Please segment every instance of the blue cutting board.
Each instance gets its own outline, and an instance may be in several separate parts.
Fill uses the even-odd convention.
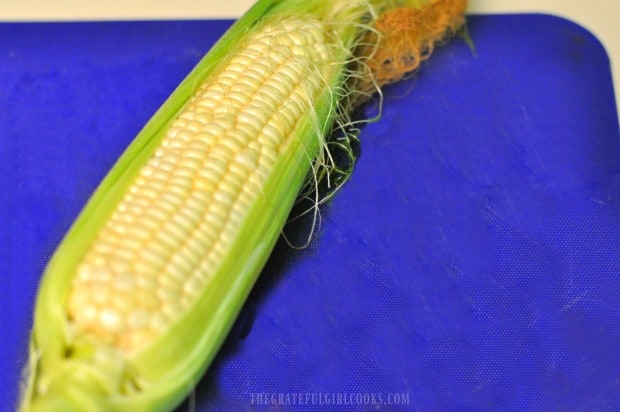
[[[322,226],[307,249],[299,251],[279,243],[230,336],[196,392],[197,410],[407,410],[430,411],[616,411],[620,409],[620,139],[608,56],[594,36],[571,22],[545,15],[471,16],[468,29],[476,46],[475,54],[459,39],[440,49],[415,77],[387,90],[382,120],[362,128],[359,161],[352,179],[321,212]],[[227,21],[185,21],[181,22],[135,22],[0,24],[0,153],[1,175],[0,246],[2,274],[1,410],[14,409],[38,279],[50,255],[96,185],[152,113],[231,22]],[[310,230],[306,221],[287,229],[299,241]],[[370,103],[361,114],[372,115],[377,109]]]

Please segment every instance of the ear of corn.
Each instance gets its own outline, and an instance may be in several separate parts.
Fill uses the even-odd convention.
[[[32,371],[21,409],[26,410],[150,411],[172,409],[194,387],[220,346],[280,234],[295,199],[335,120],[350,109],[343,101],[355,43],[362,37],[363,28],[384,10],[396,6],[420,6],[420,1],[358,0],[317,1],[307,0],[261,0],[227,32],[175,91],[134,140],[93,195],[46,268],[37,299],[32,340]]]

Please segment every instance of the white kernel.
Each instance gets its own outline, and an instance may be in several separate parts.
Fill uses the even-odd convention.
[[[242,188],[242,189],[238,196],[237,204],[241,205],[247,209],[251,204],[255,198],[256,192],[250,191],[247,185]]]
[[[193,142],[202,142],[207,148],[211,146],[217,139],[216,135],[210,132],[206,132],[202,131],[197,133],[196,133],[192,141]]]
[[[241,164],[247,170],[254,170],[258,162],[258,152],[254,150],[250,150],[248,147],[244,150],[239,152],[235,155],[234,162]]]
[[[113,252],[114,251],[114,247],[108,242],[100,238],[93,244],[93,251],[98,254],[102,255],[106,255]]]
[[[269,79],[268,83],[276,89],[278,93],[278,96],[285,97],[289,96],[293,90],[296,84],[300,81],[294,77],[290,76],[290,71],[281,70],[270,79]]]
[[[175,163],[168,161],[162,161],[157,168],[157,169],[158,170],[153,173],[152,177],[162,179],[166,179],[170,172],[174,169]]]
[[[257,133],[254,127],[248,124],[241,123],[237,123],[235,130],[226,136],[229,139],[233,139],[239,143],[243,146],[247,145],[250,141],[254,139]]]
[[[239,153],[230,165],[229,168],[231,173],[235,175],[236,179],[240,181],[244,181],[249,174],[251,169],[248,164],[246,160],[243,156],[239,157]]]
[[[185,164],[187,159],[191,159],[201,161],[205,157],[208,150],[207,145],[202,142],[198,141],[199,142],[192,142],[193,144],[185,150],[183,154],[183,158],[181,159],[180,164]]]
[[[206,231],[200,231],[202,237],[210,241],[214,234],[219,232],[223,226],[225,222],[223,218],[219,214],[215,213],[210,209],[206,214],[204,219],[206,224],[207,224],[209,229]]]
[[[196,179],[196,185],[200,185],[210,187],[212,183],[213,185],[221,179],[222,174],[222,170],[217,170],[212,166],[210,167],[203,167],[198,173],[198,179]]]
[[[126,249],[122,247],[117,247],[114,252],[114,255],[110,256],[108,260],[109,262],[109,266],[114,273],[119,273],[128,272],[130,269],[130,263],[135,256],[133,252]]]
[[[177,236],[181,236],[181,241],[194,230],[196,220],[195,215],[190,218],[187,213],[178,213],[173,215],[169,225],[171,231],[177,232]],[[184,210],[184,208],[180,210]]]
[[[243,180],[238,178],[237,174],[228,174],[225,179],[221,182],[219,186],[220,190],[228,192],[231,196],[236,197],[240,190],[243,184]]]
[[[170,320],[174,320],[181,316],[184,312],[179,300],[171,300],[167,302],[162,309],[164,315]]]
[[[269,119],[271,115],[264,106],[256,103],[247,106],[244,110],[246,113],[250,113],[259,119],[262,125],[266,124]],[[260,128],[262,129],[264,127],[264,126]]]
[[[78,288],[74,286],[73,291],[69,298],[68,304],[70,311],[77,311],[76,316],[86,307],[91,307],[91,298],[88,293],[83,292],[87,291],[89,286],[88,283],[84,284],[80,283]]]
[[[291,53],[289,47],[282,45],[276,44],[271,47],[269,51],[268,57],[270,61],[273,66],[280,66],[286,64],[291,57]]]
[[[199,200],[205,198],[205,194],[208,196],[208,192],[214,189],[216,185],[216,177],[206,178],[215,172],[209,171],[204,175],[199,172],[199,174],[194,181],[194,190],[191,196]],[[206,201],[209,200],[207,196]]]
[[[192,194],[192,196],[188,198],[186,203],[186,207],[181,210],[182,213],[188,214],[192,214],[198,222],[202,218],[206,206],[206,202],[204,202],[200,196],[196,194]]]
[[[191,260],[186,257],[180,254],[176,254],[171,257],[169,265],[168,264],[169,271],[167,271],[175,280],[179,282],[179,286],[183,284],[194,269],[194,265],[193,265]]]
[[[251,174],[246,182],[246,187],[249,191],[249,192],[254,194],[255,195],[262,192],[262,189],[263,183],[259,176],[258,176],[254,173],[252,174]]]
[[[263,79],[272,73],[273,73],[273,69],[265,63],[259,61],[255,61],[249,65],[244,73],[244,75],[253,77],[259,80]]]
[[[250,100],[251,95],[247,92],[241,92],[234,90],[232,90],[227,96],[227,98],[231,100],[230,101],[235,103],[235,106],[240,107],[247,105]]]
[[[284,131],[276,127],[273,122],[266,125],[260,137],[259,135],[259,140],[262,144],[266,145],[270,145],[275,148],[280,144],[283,139]]]
[[[160,286],[157,291],[156,294],[157,298],[162,302],[174,301],[179,299],[180,298],[180,294],[178,290],[166,287],[164,287]]]
[[[231,63],[226,67],[226,71],[230,71],[236,74],[238,74],[243,73],[246,69],[247,65],[231,61]]]
[[[191,142],[188,142],[184,153],[186,157],[188,153],[202,154],[209,150],[210,144],[209,144],[203,140],[204,133],[200,132],[202,133],[197,133],[194,137]]]
[[[223,129],[227,131],[228,131],[232,130],[235,126],[234,116],[220,116],[215,118],[214,118],[212,122],[218,125]]]
[[[163,314],[159,312],[154,312],[150,320],[150,327],[155,330],[157,331],[161,331],[165,330],[169,323],[169,321]]]
[[[223,127],[221,123],[215,121],[211,121],[204,126],[204,132],[213,136],[220,136],[226,133],[226,129]],[[214,139],[212,138],[208,140],[210,144],[211,143],[212,143]],[[228,110],[228,107],[224,109]],[[202,139],[205,140],[207,139]]]
[[[166,181],[162,179],[149,179],[148,183],[148,187],[153,190],[157,192],[161,192],[165,187],[165,185]]]
[[[158,196],[158,191],[154,188],[150,186],[145,186],[140,188],[139,195],[140,195],[147,199],[147,201],[150,201],[157,198]]]
[[[244,124],[249,127],[250,127],[253,134],[257,134],[263,127],[263,122],[259,116],[252,112],[243,111],[238,114],[237,118],[240,124]]]
[[[197,111],[199,111],[203,108],[208,110],[205,110],[210,113],[212,109],[218,105],[218,101],[221,101],[221,98],[215,98],[209,95],[208,96],[202,97],[197,103]]]
[[[311,49],[307,49],[307,46],[301,45],[295,45],[291,46],[290,51],[294,56],[305,57],[309,59],[310,61],[311,53]]]
[[[140,217],[140,223],[146,230],[151,231],[158,229],[160,225],[164,220],[165,219],[160,219],[154,216],[148,215],[143,213]],[[150,212],[156,208],[152,208],[147,210],[147,213]],[[156,211],[156,213],[161,213],[161,211]]]
[[[289,104],[280,108],[280,109],[277,114],[277,117],[284,119],[283,123],[287,125],[289,128],[289,130],[296,124],[298,119],[297,118],[295,114],[295,110],[290,106],[294,106],[293,104]]]
[[[154,267],[160,267],[165,264],[167,260],[166,255],[160,253],[154,245],[150,245],[150,246],[144,249],[140,252],[139,259],[142,259],[150,264]]]
[[[156,296],[156,292],[150,289],[146,290],[147,289],[139,289],[135,292],[136,300],[138,304],[137,306],[147,309],[155,310],[159,309],[160,303]]]
[[[173,138],[181,131],[181,128],[176,126],[171,126],[167,131],[166,135]]]
[[[284,97],[280,92],[280,90],[269,83],[263,84],[254,97],[254,101],[260,104],[270,107],[277,107]]]
[[[136,280],[132,274],[127,272],[121,273],[116,275],[113,280],[113,284],[115,289],[119,291],[125,291],[132,290],[136,285]]]
[[[187,108],[178,116],[178,119],[182,119],[190,121],[191,120],[194,118],[194,115],[193,111],[189,110],[188,111]]]
[[[238,151],[242,149],[242,145],[239,141],[238,139],[230,138],[221,139],[220,144],[223,147],[231,154]]]
[[[244,52],[249,53],[255,52],[258,53],[263,52],[268,45],[269,44],[265,44],[262,37],[255,37],[252,42],[248,44],[245,48]]]
[[[141,347],[152,340],[156,335],[153,330],[145,328],[140,328],[140,330],[133,331],[123,336],[126,338],[125,347],[131,349],[137,349]]]
[[[228,88],[236,81],[236,78],[231,76],[227,73],[225,72],[216,79],[216,82],[223,87]]]
[[[156,225],[160,222],[162,222],[168,219],[168,214],[163,211],[160,207],[153,207],[145,210],[142,220],[147,226],[151,228]],[[167,201],[168,194],[163,192],[162,196],[162,200]],[[153,218],[149,219],[143,217]]]
[[[141,190],[140,192],[135,194],[131,202],[132,202],[133,205],[145,208],[150,206],[151,202],[151,200],[145,196],[143,196]]]
[[[131,234],[131,236],[127,236],[122,239],[121,238],[120,246],[129,250],[134,251],[140,249],[142,246],[142,242],[140,242],[135,234],[136,230],[134,229],[139,229],[136,231],[140,232],[140,229],[136,228],[137,227],[132,227]],[[132,255],[133,257],[133,252]]]
[[[216,82],[211,82],[206,90],[207,92],[212,91],[218,93],[225,93],[227,89]]]
[[[217,262],[212,259],[203,256],[203,258],[198,268],[197,273],[199,275],[199,279],[206,284],[213,275],[213,270],[216,266]]]
[[[287,37],[296,45],[302,45],[306,42],[304,38],[301,34],[300,31],[297,31],[291,30]]]
[[[99,313],[99,321],[104,328],[110,331],[115,332],[120,332],[124,327],[124,323],[121,317],[116,310],[108,307],[103,307]]]
[[[134,267],[137,274],[138,274],[137,278],[136,283],[139,288],[146,289],[150,289],[154,290],[157,286],[157,279],[154,274],[153,267],[147,263],[139,261],[134,263]]]
[[[227,98],[226,98],[219,102],[218,106],[212,109],[213,117],[213,121],[223,118],[234,118],[239,108],[234,106],[234,102],[232,102]],[[213,134],[217,141],[221,133],[217,134]]]
[[[186,193],[193,187],[193,182],[191,178],[174,173],[169,180],[169,189],[175,188],[182,189],[182,193]]]
[[[262,82],[254,77],[244,75],[239,78],[238,84],[237,82],[233,87],[233,90],[253,90],[252,94],[256,90],[261,86]]]
[[[274,164],[277,158],[277,154],[276,149],[272,146],[268,146],[264,145],[261,150],[261,154],[268,159],[270,163]]]
[[[200,106],[196,108],[195,113],[195,120],[200,122],[202,125],[206,124],[211,121],[212,121],[213,117],[213,114],[211,110],[207,110],[207,108],[205,107],[200,107]],[[188,141],[190,141],[189,138]]]
[[[92,305],[87,305],[80,308],[75,308],[75,316],[77,321],[82,324],[91,325],[95,323],[98,315],[98,311],[96,307]]]
[[[228,250],[228,243],[225,239],[229,237],[227,233],[226,236],[222,236],[222,237],[224,241],[216,242],[213,247],[211,251],[212,251],[212,257],[215,259],[219,260],[225,255]]]
[[[188,122],[185,128],[190,131],[195,132],[199,131],[203,126],[204,124],[196,119],[193,120]]]
[[[243,219],[246,215],[247,209],[241,202],[237,202],[233,207],[230,212],[229,219],[230,221],[235,223],[236,224],[240,224]]]
[[[179,243],[182,238],[176,232],[176,230],[171,230],[168,228],[157,233],[156,238],[159,241],[166,247],[171,250],[175,250]]]
[[[218,181],[223,176],[228,167],[228,162],[220,157],[214,156],[209,156],[203,169],[205,170],[210,169],[216,172],[218,176]]]
[[[196,230],[192,236],[188,239],[186,245],[188,253],[188,256],[191,255],[193,260],[197,262],[194,263],[197,264],[202,256],[205,252],[204,248],[204,244],[200,241],[198,232],[200,230]]]
[[[163,204],[167,206],[171,206],[176,207],[180,206],[183,202],[183,197],[170,191],[171,187],[168,187],[168,190],[160,195],[160,199]],[[166,214],[162,213],[165,217],[163,218],[167,217]]]
[[[196,225],[202,217],[202,210],[205,206],[202,201],[200,201],[195,197],[191,197],[187,199],[185,207],[179,210],[179,217],[185,218],[189,224],[190,222],[192,226],[191,230],[194,230]]]
[[[133,329],[140,329],[144,328],[148,326],[149,318],[149,313],[145,310],[140,308],[134,310],[129,314],[128,319],[128,326]]]
[[[142,243],[150,238],[152,230],[156,228],[158,225],[154,218],[143,215],[138,218],[135,223],[131,229],[131,234],[135,240],[140,242],[140,246],[137,248],[141,248],[143,245]]]
[[[154,171],[154,167],[147,164],[148,165],[143,166],[140,171],[140,175],[146,177],[151,176]]]
[[[114,293],[112,297],[112,306],[118,311],[116,312],[125,314],[129,312],[135,304],[133,297],[132,289],[118,289],[117,287],[117,292]]]
[[[228,216],[229,210],[228,204],[224,204],[223,202],[214,202],[210,205],[209,210],[209,214],[213,215],[215,218],[219,219],[223,222],[225,222],[226,221]]]
[[[289,64],[290,65],[284,65],[280,67],[277,74],[274,78],[284,83],[292,86],[300,83],[303,75],[304,75],[300,67],[304,66],[293,65]],[[282,78],[286,79],[288,80],[282,80]]]

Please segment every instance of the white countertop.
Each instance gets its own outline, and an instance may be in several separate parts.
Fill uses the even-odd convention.
[[[176,19],[234,18],[239,16],[253,4],[255,0],[173,0],[108,0],[104,1],[90,0],[21,0],[15,3],[8,0],[0,0],[0,21],[91,20]],[[620,12],[620,1],[616,0],[470,0],[469,12],[474,14],[528,12],[537,12],[558,15],[577,22],[595,34],[604,45],[612,62],[612,69],[616,91],[616,101],[620,102],[620,30],[618,23]]]

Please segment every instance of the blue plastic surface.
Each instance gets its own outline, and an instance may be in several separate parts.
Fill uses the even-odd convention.
[[[197,410],[375,410],[380,400],[382,410],[454,411],[620,411],[620,157],[619,132],[608,58],[597,40],[575,24],[545,15],[471,17],[469,27],[477,53],[458,40],[438,50],[416,77],[388,90],[382,120],[363,128],[360,158],[352,179],[322,212],[322,224],[310,247],[300,252],[279,244],[221,352],[196,391]],[[0,410],[14,409],[21,366],[24,362],[33,300],[43,266],[93,189],[137,131],[231,22],[193,22],[0,24],[0,194],[0,253],[2,272],[1,377]],[[397,394],[406,405],[387,405],[389,394]],[[303,225],[288,229],[302,236],[308,228]]]

